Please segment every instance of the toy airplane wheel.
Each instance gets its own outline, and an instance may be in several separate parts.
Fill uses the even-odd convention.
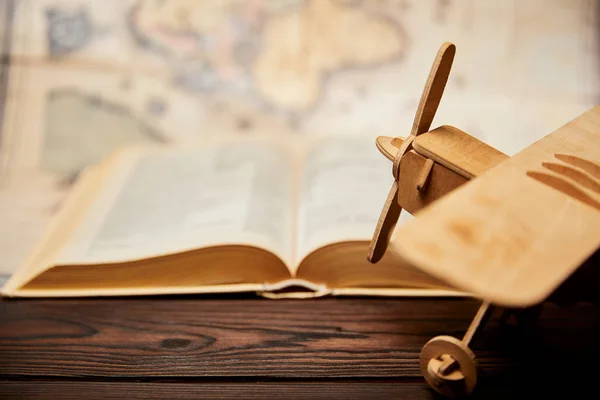
[[[477,380],[477,368],[474,354],[468,346],[459,339],[449,336],[437,336],[426,343],[421,352],[420,357],[420,366],[422,375],[424,376],[429,386],[439,393],[447,397],[459,397],[469,395],[474,390]]]

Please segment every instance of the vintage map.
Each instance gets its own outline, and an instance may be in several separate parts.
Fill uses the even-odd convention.
[[[216,136],[269,134],[276,135],[407,135],[432,60],[440,44],[450,40],[458,46],[452,73],[434,125],[453,124],[511,155],[598,103],[600,98],[598,2],[583,0],[490,1],[450,0],[422,1],[396,0],[5,0],[0,5],[5,100],[0,145],[0,273],[10,273],[28,252],[82,168],[96,162],[118,146],[133,143],[192,143]]]

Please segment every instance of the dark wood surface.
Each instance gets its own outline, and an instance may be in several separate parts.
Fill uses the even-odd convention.
[[[329,298],[310,300],[268,300],[247,296],[225,297],[188,296],[180,297],[110,299],[0,300],[0,398],[104,398],[125,392],[128,398],[181,398],[198,397],[221,398],[275,396],[279,398],[434,398],[434,394],[425,384],[418,367],[419,350],[433,336],[445,334],[461,337],[479,305],[475,300],[441,299]],[[525,329],[512,323],[500,324],[500,309],[471,344],[480,361],[480,381],[474,398],[503,398],[517,394],[591,386],[599,357],[600,314],[596,306],[581,304],[562,307],[546,304],[535,329]]]

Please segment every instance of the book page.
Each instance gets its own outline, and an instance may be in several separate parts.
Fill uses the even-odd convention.
[[[121,158],[123,174],[119,175],[102,191],[71,241],[59,257],[58,264],[114,262],[175,253],[195,248],[227,244],[255,245],[270,250],[287,263],[291,256],[292,208],[292,166],[282,148],[274,143],[269,144],[258,141],[246,142],[218,144],[208,148],[176,149],[137,156]]]
[[[391,170],[392,164],[375,148],[375,138],[350,136],[328,138],[321,141],[308,151],[301,181],[298,220],[299,229],[297,240],[297,263],[313,250],[327,244],[344,241],[371,240],[382,208],[393,180]],[[402,221],[413,217],[404,211],[401,215]]]

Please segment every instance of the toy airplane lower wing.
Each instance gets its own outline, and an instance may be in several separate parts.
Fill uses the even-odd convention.
[[[464,290],[498,305],[521,307],[540,303],[600,247],[600,107],[596,107],[512,157],[485,171],[480,175],[418,212],[416,218],[397,230],[390,244],[390,250],[427,272],[446,281],[460,290]]]

